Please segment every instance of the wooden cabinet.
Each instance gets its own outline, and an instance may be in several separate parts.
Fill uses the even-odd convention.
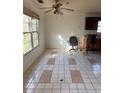
[[[95,49],[98,51],[101,51],[101,38],[96,38],[96,45]]]
[[[83,41],[83,45],[82,49],[86,51],[90,51],[92,48],[88,42],[88,35],[85,35]],[[101,51],[101,38],[97,38],[96,36],[96,38],[95,49],[94,47],[95,51]]]

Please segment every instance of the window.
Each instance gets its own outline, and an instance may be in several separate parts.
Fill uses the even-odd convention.
[[[23,15],[23,54],[26,54],[32,50],[39,45],[39,39],[38,26],[39,20],[35,18],[29,17],[31,16]]]
[[[98,21],[98,25],[97,30],[98,33],[101,33],[101,21]]]

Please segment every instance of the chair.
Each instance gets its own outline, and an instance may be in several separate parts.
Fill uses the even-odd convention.
[[[96,39],[96,34],[92,34],[94,35],[88,35],[88,46],[89,44],[88,48],[92,51],[94,52],[95,51]]]
[[[69,43],[72,47],[73,48],[68,51],[74,50],[75,52],[76,50],[74,47],[78,45],[78,41],[76,36],[71,36],[69,39]]]

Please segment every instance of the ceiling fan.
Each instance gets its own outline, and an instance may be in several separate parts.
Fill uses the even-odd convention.
[[[43,13],[48,13],[52,11],[53,11],[54,14],[62,15],[65,14],[61,11],[63,10],[72,11],[73,13],[74,9],[72,9],[61,7],[64,5],[59,1],[61,0],[55,0],[55,4],[51,5],[53,6],[51,7],[39,8],[42,9],[50,9],[46,11]],[[69,4],[69,2],[65,2],[68,4]],[[38,0],[38,1],[39,1],[40,0]]]
[[[36,0],[40,3],[44,3],[43,0]]]

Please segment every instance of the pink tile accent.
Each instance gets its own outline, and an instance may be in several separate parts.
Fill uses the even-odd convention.
[[[51,54],[54,55],[52,54],[57,54],[57,51],[52,51]]]
[[[70,58],[68,59],[69,65],[76,65],[76,62],[74,58]]]
[[[52,70],[44,70],[39,81],[39,83],[50,83],[52,74]]]
[[[49,58],[47,65],[54,65],[55,63],[55,58]]]
[[[92,64],[96,63],[95,59],[91,58],[88,58],[88,61]]]
[[[70,70],[71,77],[72,79],[72,83],[82,83],[82,79],[81,74],[79,70]]]

